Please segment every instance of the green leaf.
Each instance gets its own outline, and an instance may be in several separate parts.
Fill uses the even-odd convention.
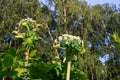
[[[26,39],[28,44],[32,44],[33,42],[31,37],[30,37]]]
[[[70,75],[71,80],[88,80],[84,72],[80,70],[75,68],[71,68],[71,77]]]
[[[26,48],[22,47],[17,51],[17,55],[20,56],[21,56],[22,53],[23,55],[26,50]]]
[[[21,26],[24,27],[28,27],[28,22],[22,22]]]
[[[3,78],[5,76],[10,76],[11,77],[16,75],[18,73],[14,70],[11,70],[9,71],[7,69],[3,70],[0,74],[0,78]]]
[[[32,50],[30,54],[30,57],[32,57],[36,54],[37,50],[35,49],[36,50]]]
[[[6,52],[9,54],[14,57],[16,56],[16,52],[15,48],[11,48]]]
[[[45,80],[49,78],[46,76],[48,76],[50,71],[53,69],[54,69],[54,65],[52,64],[47,64],[44,63],[40,64],[35,64],[30,66],[30,74],[31,72],[30,76],[33,78],[37,78],[35,79],[39,78],[43,78],[41,79]]]
[[[18,63],[20,66],[24,66],[25,65],[25,61],[23,60],[19,60]]]
[[[2,61],[0,59],[0,73],[2,70]]]
[[[18,72],[17,75],[20,76],[24,73],[25,69],[26,68],[18,67],[14,70]]]
[[[8,67],[13,65],[13,61],[14,61],[13,57],[9,55],[6,55],[3,60],[3,63],[5,67]]]
[[[57,76],[59,76],[59,74],[60,74],[58,69],[55,69],[56,71]]]

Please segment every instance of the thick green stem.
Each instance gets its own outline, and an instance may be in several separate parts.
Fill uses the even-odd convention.
[[[68,61],[67,70],[66,80],[70,80],[70,71],[71,65],[71,61]]]

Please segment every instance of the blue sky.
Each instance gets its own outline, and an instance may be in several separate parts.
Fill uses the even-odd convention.
[[[102,4],[107,3],[112,4],[116,4],[116,7],[119,8],[120,6],[120,0],[83,0],[81,1],[85,1],[89,4],[87,5],[93,6],[97,4]],[[44,4],[47,4],[47,1],[50,1],[48,0],[38,0]],[[53,10],[54,10],[54,7],[52,5],[50,9]]]
[[[88,2],[87,3],[91,5],[100,4],[108,3],[112,4],[116,4],[117,6],[118,7],[120,3],[120,0],[84,0]]]
[[[120,3],[120,0],[84,0],[88,2],[87,3],[91,5],[100,4],[108,3],[112,4],[116,4],[118,7]],[[38,0],[44,3],[47,3],[45,2],[49,0],[47,0]]]

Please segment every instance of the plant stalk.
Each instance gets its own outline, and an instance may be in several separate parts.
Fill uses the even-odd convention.
[[[28,62],[29,56],[29,50],[27,50],[25,54],[27,56],[25,57],[26,61],[25,66],[28,66]]]
[[[70,71],[71,65],[71,61],[68,61],[67,67],[67,71],[66,80],[70,80]]]
[[[25,63],[25,67],[29,66],[28,65],[29,55],[29,51],[28,49],[25,53],[25,58],[26,62]],[[28,77],[27,70],[26,68],[25,70],[25,74],[24,75],[26,79]]]

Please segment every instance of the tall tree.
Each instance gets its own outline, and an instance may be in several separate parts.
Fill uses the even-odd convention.
[[[45,16],[43,12],[42,14],[42,10],[40,5],[39,0],[15,0],[17,1],[13,0],[0,0],[0,13],[1,11],[0,16],[0,43],[2,46],[1,48],[0,46],[0,50],[3,51],[4,51],[4,49],[8,48],[8,44],[10,47],[11,43],[11,40],[14,40],[14,36],[15,35],[11,34],[14,29],[17,29],[17,25],[18,27],[17,23],[22,19],[28,17],[33,18],[33,19],[38,21],[40,23],[44,23],[46,21],[47,23],[46,15]],[[37,34],[41,34],[43,32],[41,31]],[[44,20],[45,18],[46,20]],[[18,43],[19,45],[19,42]]]
[[[91,80],[97,79],[97,80],[101,79],[105,79],[109,77],[109,75],[107,75],[107,68],[109,68],[109,66],[103,65],[99,59],[101,57],[107,55],[107,54],[112,56],[111,53],[112,52],[113,52],[111,47],[112,41],[111,37],[112,33],[116,31],[118,32],[120,30],[118,29],[119,23],[119,14],[114,10],[116,10],[115,7],[113,9],[108,3],[101,5],[96,5],[91,7],[87,5],[87,3],[83,1],[74,0],[50,0],[54,3],[55,11],[56,14],[54,20],[55,20],[57,25],[55,25],[57,31],[54,35],[55,37],[64,33],[67,33],[80,36],[84,41],[86,49],[86,54],[83,54],[85,55],[79,57],[79,66],[82,70],[86,71],[85,72]],[[98,70],[101,69],[101,71]],[[88,45],[89,43],[89,47]],[[89,57],[91,58],[88,58]],[[92,62],[89,62],[90,61]]]

